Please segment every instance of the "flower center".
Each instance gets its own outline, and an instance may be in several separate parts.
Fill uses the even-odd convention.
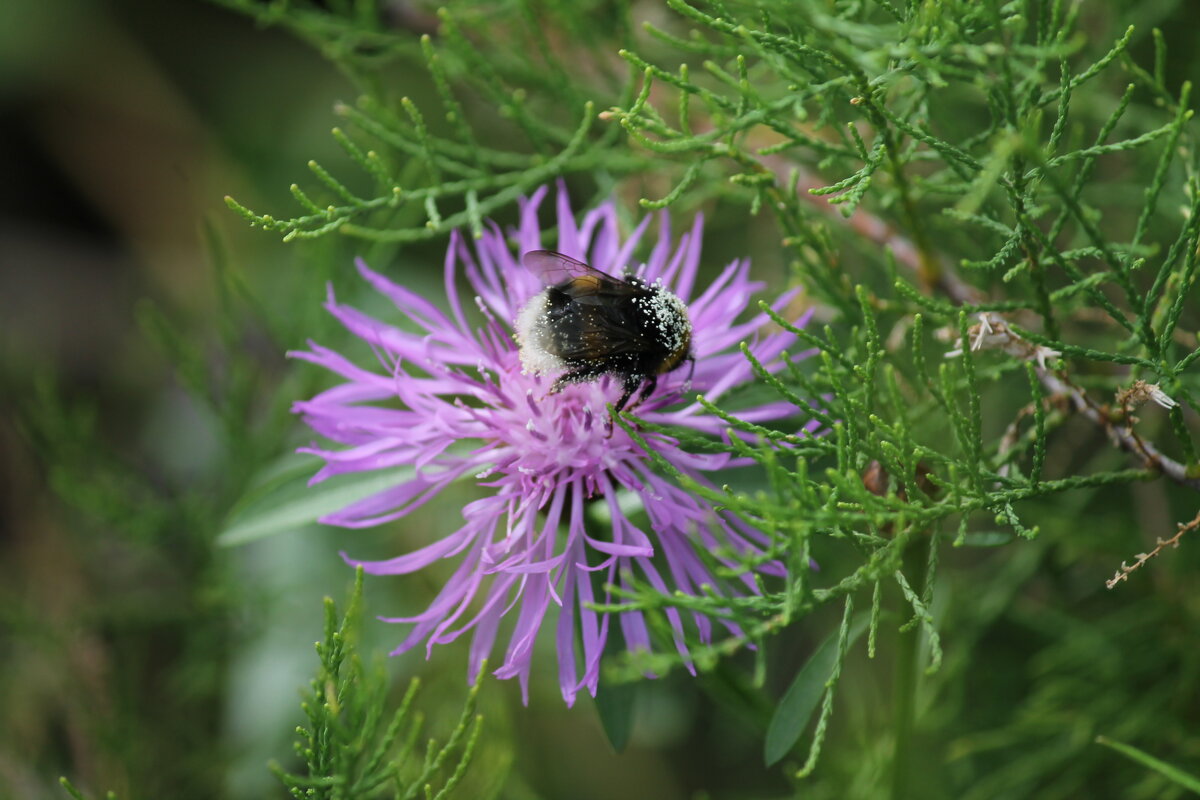
[[[521,475],[532,484],[581,478],[588,482],[631,458],[639,458],[640,450],[627,433],[617,425],[610,426],[607,406],[619,397],[618,387],[610,375],[592,382],[566,385],[557,393],[549,393],[555,376],[524,375],[516,358],[498,378],[496,401],[480,412],[480,418],[490,430],[482,436],[495,442],[496,468]]]

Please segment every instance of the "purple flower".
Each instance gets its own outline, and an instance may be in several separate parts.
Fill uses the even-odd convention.
[[[628,650],[650,650],[652,640],[642,611],[604,613],[590,607],[613,599],[599,584],[629,588],[636,577],[663,593],[698,593],[705,583],[729,593],[753,593],[756,581],[749,573],[721,583],[697,551],[762,553],[768,537],[653,472],[648,454],[619,426],[609,429],[606,406],[621,395],[620,381],[609,377],[548,393],[555,376],[524,374],[511,327],[520,310],[545,287],[518,262],[521,254],[542,247],[538,217],[545,187],[521,203],[520,226],[509,234],[520,244],[514,252],[494,223],[472,249],[456,233],[444,260],[448,312],[357,262],[359,271],[419,332],[408,332],[338,303],[331,292],[326,307],[350,332],[373,346],[381,365],[367,369],[318,344],[294,355],[336,372],[345,382],[295,406],[313,430],[343,447],[303,449],[326,460],[313,482],[338,474],[411,466],[416,476],[323,518],[326,523],[358,529],[401,518],[456,480],[473,480],[495,492],[463,507],[463,524],[449,536],[387,561],[346,560],[378,575],[410,574],[440,559],[458,558],[460,566],[426,610],[415,616],[386,620],[414,625],[396,654],[425,642],[428,651],[471,630],[470,678],[492,650],[504,617],[514,617],[498,678],[518,677],[526,699],[534,641],[552,605],[559,608],[555,622],[561,691],[569,706],[581,688],[596,694],[601,656],[614,618]],[[658,238],[645,264],[631,260],[650,219],[622,240],[611,201],[575,221],[564,189],[557,200],[558,250],[613,275],[633,270],[647,282],[660,281],[686,304],[693,325],[694,391],[714,401],[752,379],[750,365],[737,348],[745,340],[757,359],[773,371],[783,367],[780,355],[796,338],[785,332],[766,332],[768,318],[760,313],[738,322],[762,284],[750,281],[748,261],[733,261],[708,288],[696,289],[702,218],[672,246],[667,215],[662,214]],[[716,436],[728,436],[727,424],[682,396],[689,371],[687,366],[661,376],[656,391],[633,411],[651,423],[673,425]],[[645,434],[646,444],[683,473],[705,483],[705,475],[741,464],[728,454],[690,453],[669,435]],[[714,624],[705,615],[665,611],[679,654],[691,669],[684,618],[700,642],[711,642]],[[771,402],[737,410],[742,419],[766,423],[797,414],[790,402]],[[455,283],[461,270],[471,285],[481,317],[479,328],[470,323]],[[627,514],[630,504],[643,508],[649,524],[644,531]],[[764,559],[757,571],[782,576],[781,564]],[[795,293],[789,291],[773,305],[781,312]]]

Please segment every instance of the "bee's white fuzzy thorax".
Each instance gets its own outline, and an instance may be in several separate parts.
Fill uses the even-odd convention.
[[[646,302],[648,312],[654,321],[654,325],[666,350],[672,354],[686,350],[691,340],[692,327],[687,307],[677,295],[658,284],[655,292]]]
[[[514,328],[520,352],[522,371],[528,374],[540,375],[560,371],[566,368],[566,363],[546,349],[545,340],[548,334],[545,323],[545,315],[548,303],[548,289],[534,296],[520,311],[514,324]]]

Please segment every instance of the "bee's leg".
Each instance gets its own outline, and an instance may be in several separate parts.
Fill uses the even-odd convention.
[[[623,385],[624,392],[614,407],[614,413],[620,413],[639,387],[644,387],[630,409],[636,408],[642,402],[656,389],[658,378],[657,374],[646,377],[634,376],[626,379]]]
[[[647,379],[640,376],[629,376],[624,379],[623,386],[623,393],[613,407],[613,413],[608,417],[606,437],[612,437],[615,425],[613,417],[624,409],[633,395]],[[630,408],[636,407],[655,387],[657,382],[657,376],[651,376],[646,390],[641,393],[638,400]]]
[[[684,358],[689,364],[689,372],[688,377],[682,389],[682,394],[688,394],[691,390],[695,367],[695,357],[690,353]]]

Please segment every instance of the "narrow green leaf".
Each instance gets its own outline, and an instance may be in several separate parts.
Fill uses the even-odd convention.
[[[835,667],[838,653],[838,632],[834,631],[824,642],[799,672],[778,706],[769,724],[764,745],[764,759],[767,766],[774,765],[786,755],[800,738],[826,688],[826,684]],[[866,629],[870,616],[864,615],[853,623],[849,635],[847,647],[851,646]]]
[[[1200,794],[1200,779],[1195,776],[1129,745],[1099,736],[1095,742],[1111,748],[1148,768],[1157,772],[1176,784],[1196,794]]]
[[[76,800],[86,800],[83,794],[71,784],[69,780],[65,777],[60,777],[59,780],[61,786]]]
[[[307,486],[307,480],[316,470],[311,467],[301,471],[289,460],[286,470],[275,470],[273,479],[267,481],[269,487],[256,499],[244,506],[244,510],[234,512],[225,528],[217,537],[217,543],[222,546],[240,545],[316,523],[319,518],[367,497],[412,479],[415,473],[411,466],[379,473],[350,474],[333,477],[315,486]]]
[[[600,721],[606,736],[615,752],[619,753],[623,752],[628,743],[632,731],[636,698],[636,685],[631,683],[615,683],[609,682],[601,686],[594,700]]]

